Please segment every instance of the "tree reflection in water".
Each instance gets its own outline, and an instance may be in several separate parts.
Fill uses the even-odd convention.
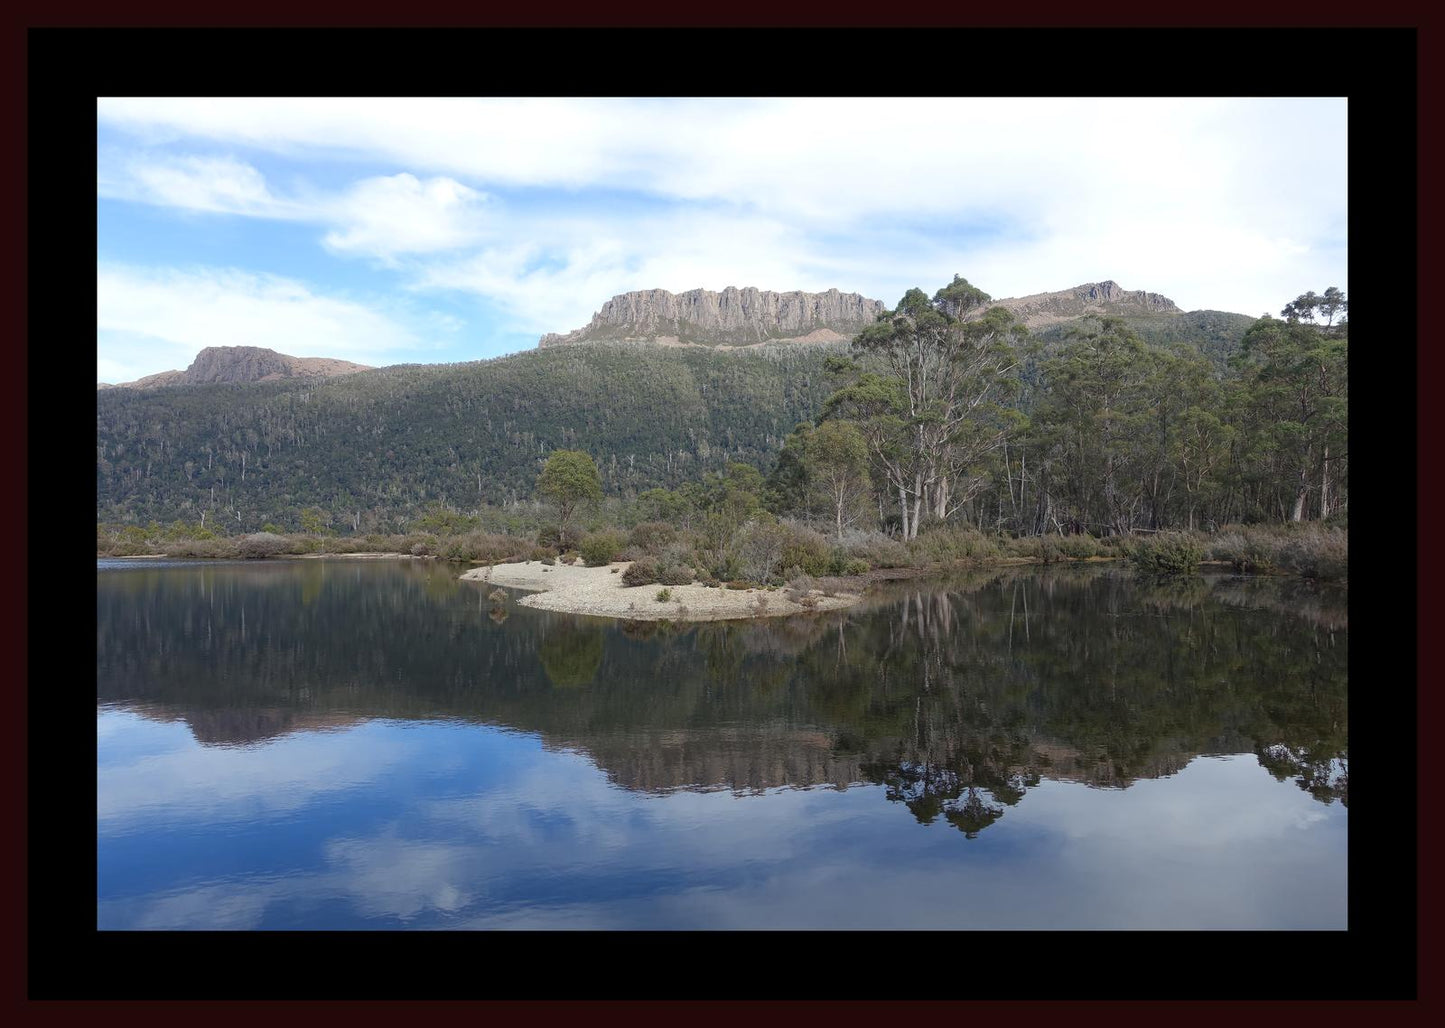
[[[377,717],[470,720],[538,733],[548,744],[586,753],[612,782],[629,789],[653,792],[876,784],[925,824],[942,818],[973,839],[1045,778],[1110,789],[1177,772],[1199,754],[1252,753],[1275,778],[1294,781],[1323,803],[1348,801],[1347,618],[1344,593],[1286,581],[1197,576],[1154,581],[1121,570],[1077,567],[978,572],[939,583],[902,583],[849,611],[776,619],[679,625],[613,623],[517,608],[501,619],[489,618],[485,593],[433,564],[326,568],[210,567],[101,574],[98,589],[98,698],[158,718],[186,718],[201,743],[235,745]]]

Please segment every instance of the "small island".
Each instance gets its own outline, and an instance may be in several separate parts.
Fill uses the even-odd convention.
[[[595,567],[526,561],[475,568],[462,574],[460,579],[530,591],[517,602],[524,606],[553,611],[637,620],[700,621],[745,619],[841,609],[859,602],[859,594],[839,592],[827,596],[828,589],[739,589],[694,583],[674,586],[645,585],[627,586],[623,575],[632,562],[617,562]]]

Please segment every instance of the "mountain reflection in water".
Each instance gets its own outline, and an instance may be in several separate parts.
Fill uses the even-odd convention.
[[[473,722],[537,735],[547,748],[582,753],[617,786],[643,793],[726,790],[749,795],[783,787],[878,785],[919,822],[949,824],[972,839],[996,823],[1045,778],[1110,789],[1177,773],[1197,755],[1251,753],[1278,781],[1292,780],[1321,803],[1348,803],[1347,618],[1344,594],[1295,581],[1198,576],[1150,581],[1118,568],[1064,568],[975,572],[940,582],[897,584],[848,612],[752,622],[622,623],[517,608],[494,618],[487,588],[456,582],[454,569],[430,563],[359,565],[305,562],[102,571],[98,586],[98,703],[158,721],[181,721],[207,746],[250,746],[290,734],[344,729],[372,720]]]

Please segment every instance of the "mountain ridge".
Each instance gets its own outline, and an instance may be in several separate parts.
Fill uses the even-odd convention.
[[[718,292],[699,288],[676,294],[660,289],[621,293],[606,301],[587,325],[564,334],[548,333],[539,338],[538,349],[598,340],[651,341],[669,345],[747,346],[765,342],[842,342],[872,322],[885,308],[882,302],[833,289],[815,293],[800,291],[779,292],[729,286]]]
[[[374,369],[369,366],[332,358],[316,357],[296,357],[266,348],[245,346],[214,346],[203,348],[185,371],[168,370],[125,383],[97,383],[97,390],[121,388],[148,389],[172,386],[223,383],[229,384],[272,381],[293,378],[326,378]]]

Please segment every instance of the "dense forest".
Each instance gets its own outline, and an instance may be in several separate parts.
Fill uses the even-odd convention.
[[[840,347],[814,344],[753,347],[744,352],[615,343],[596,343],[526,352],[490,361],[458,365],[398,366],[325,380],[178,387],[158,390],[111,389],[98,393],[97,482],[99,521],[134,524],[183,520],[223,532],[255,531],[267,523],[299,529],[303,510],[312,509],[337,531],[399,531],[436,504],[463,512],[530,500],[545,457],[556,448],[584,448],[597,462],[604,490],[613,497],[680,485],[735,461],[768,468],[789,429],[815,413],[830,389],[822,361]]]
[[[1098,537],[1262,522],[1343,521],[1348,506],[1347,303],[1338,289],[1305,294],[1263,320],[1211,311],[1162,318],[1085,318],[1031,335],[1000,308],[980,289],[958,277],[931,297],[916,288],[848,344],[767,345],[735,351],[605,343],[549,348],[473,364],[393,367],[325,380],[105,391],[98,394],[97,473],[98,521],[117,525],[180,521],[225,534],[270,530],[405,532],[424,522],[539,505],[538,479],[549,456],[560,449],[591,457],[614,521],[668,520],[681,525],[731,504],[742,517],[759,508],[842,534],[848,529],[881,530],[906,541],[939,522],[1020,536],[1091,534]]]

